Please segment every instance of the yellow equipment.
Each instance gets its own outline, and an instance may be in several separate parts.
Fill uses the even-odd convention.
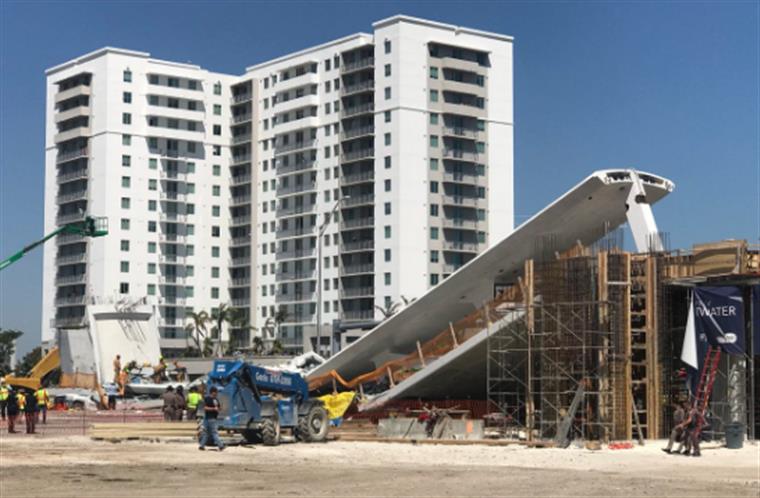
[[[57,347],[50,350],[32,369],[28,377],[16,377],[8,374],[5,379],[7,384],[27,388],[36,391],[40,388],[42,379],[49,373],[60,366],[60,352]]]

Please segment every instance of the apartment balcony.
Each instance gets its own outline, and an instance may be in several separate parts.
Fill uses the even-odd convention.
[[[473,162],[477,162],[481,159],[477,151],[467,151],[460,149],[444,148],[442,155],[445,159],[456,159],[462,161]]]
[[[176,212],[170,211],[165,211],[161,210],[163,211],[159,211],[159,216],[162,222],[168,222],[185,223],[186,221],[187,215]]]
[[[185,244],[186,240],[186,235],[182,234],[159,232],[159,241],[164,244]]]
[[[367,103],[363,104],[343,107],[342,111],[342,118],[346,118],[361,114],[374,112],[374,103]]]
[[[282,272],[278,271],[276,274],[276,279],[278,282],[289,281],[295,281],[312,280],[316,279],[317,274],[316,270],[300,270],[302,271]]]
[[[197,123],[195,132],[204,132],[204,126],[202,122],[204,114],[202,108],[194,110],[164,106],[149,106],[147,116],[151,116],[169,119],[176,119],[186,121],[192,121]],[[174,130],[179,128],[170,128]],[[194,130],[186,130],[190,132]]]
[[[367,274],[374,274],[374,265],[371,263],[364,264],[360,264],[346,265],[340,267],[340,275],[345,276]]]
[[[232,227],[249,225],[251,223],[252,219],[250,215],[245,215],[247,216],[240,216],[231,218],[230,222],[230,226]]]
[[[277,196],[284,196],[299,193],[312,191],[316,189],[316,182],[308,182],[310,183],[295,184],[286,186],[282,186],[278,183],[276,192]]]
[[[251,195],[243,195],[241,196],[237,196],[229,198],[229,206],[234,207],[243,205],[251,203],[252,197]]]
[[[464,266],[465,263],[461,264],[443,264],[442,267],[442,271],[449,274],[453,273],[457,271]]]
[[[448,241],[443,241],[443,249],[449,251],[467,252],[478,253],[478,244],[474,242]]]
[[[450,114],[475,118],[483,118],[487,115],[485,109],[474,106],[459,103],[445,102],[445,101],[441,103],[440,111],[445,114]]]
[[[57,286],[70,285],[74,285],[85,284],[87,280],[87,276],[86,273],[79,273],[81,274],[65,275],[60,275],[56,276],[55,282]]]
[[[229,261],[229,267],[245,267],[250,266],[251,262],[251,258],[249,255],[245,257],[231,258]]]
[[[316,230],[316,226],[312,225],[312,226],[284,229],[278,229],[276,232],[276,238],[281,239],[281,238],[298,237],[314,234]]]
[[[276,259],[278,260],[304,259],[309,258],[316,258],[316,248],[309,248],[305,249],[286,251],[276,251]]]
[[[231,164],[234,165],[241,165],[246,163],[250,163],[252,158],[251,154],[242,154],[244,155],[232,156],[231,160]]]
[[[301,108],[318,106],[320,104],[319,97],[315,94],[305,94],[299,97],[294,97],[286,101],[278,101],[273,104],[273,110],[277,115],[293,111]]]
[[[275,156],[293,152],[298,151],[312,149],[317,146],[317,140],[305,140],[291,143],[284,145],[275,145],[274,152]]]
[[[346,321],[372,320],[374,319],[374,310],[360,310],[356,311],[344,311],[341,315],[342,319]]]
[[[184,287],[185,283],[185,277],[176,275],[168,275],[161,274],[159,277],[159,284],[165,287]]]
[[[55,297],[55,305],[60,307],[71,306],[82,306],[87,304],[88,300],[86,295],[74,295],[76,296],[71,296]]]
[[[68,183],[67,182],[79,180],[88,179],[88,168],[87,166],[65,173],[57,175],[57,180],[58,184]]]
[[[441,84],[441,88],[445,91],[452,91],[472,95],[479,97],[485,98],[488,92],[485,86],[481,86],[473,82],[465,82],[447,79],[439,80]]]
[[[289,316],[285,324],[310,324],[314,321],[315,313],[310,313],[305,312],[301,313],[296,313]],[[299,348],[303,345],[301,341],[296,339],[283,338],[282,343],[284,347],[294,347]]]
[[[83,221],[86,216],[84,212],[76,212],[78,213],[59,214],[56,218],[56,222],[58,225],[62,225],[75,222]]]
[[[362,183],[370,183],[374,182],[375,174],[374,176],[374,171],[368,171],[366,172],[356,173],[348,175],[344,175],[340,177],[340,185],[345,186]]]
[[[441,130],[442,136],[446,137],[450,137],[460,139],[477,140],[481,131],[473,128],[461,127],[443,126]]]
[[[228,288],[241,288],[250,287],[251,283],[251,277],[246,277],[244,278],[237,278],[229,280]]]
[[[232,307],[239,308],[249,307],[250,305],[250,297],[244,297],[246,298],[241,298],[231,299],[230,302],[232,306]]]
[[[56,93],[55,98],[55,103],[58,104],[65,101],[75,97],[84,96],[91,96],[91,87],[83,84],[78,86],[70,88],[66,90]]]
[[[369,205],[373,205],[375,198],[374,194],[366,194],[364,195],[356,196],[352,196],[348,198],[344,198],[342,202],[342,206],[345,210],[345,208],[362,206]]]
[[[474,72],[480,74],[485,74],[486,67],[481,66],[476,60],[468,60],[451,57],[441,57],[440,60],[441,67],[453,69],[468,72]]]
[[[56,243],[59,246],[78,243],[87,242],[88,239],[81,235],[75,234],[65,234],[61,233],[55,237]]]
[[[68,110],[59,112],[54,115],[54,120],[56,124],[75,118],[84,117],[88,117],[90,114],[90,108],[87,106],[79,106]]]
[[[171,169],[161,168],[159,171],[159,175],[162,181],[182,182],[186,181],[186,172],[181,172],[176,169]]]
[[[374,251],[375,243],[374,245],[374,240],[364,240],[360,241],[345,243],[340,245],[340,253],[365,252],[370,251]]]
[[[370,228],[374,227],[374,217],[363,217],[365,218],[345,219],[341,221],[340,226],[341,230],[350,230],[366,228]]]
[[[280,92],[290,89],[294,89],[302,86],[314,84],[319,84],[319,77],[317,73],[308,72],[295,76],[285,80],[279,80],[277,84],[277,90]]]
[[[451,183],[468,185],[475,186],[485,186],[487,182],[485,176],[460,173],[452,172],[443,172],[443,181],[446,183]]]
[[[340,289],[340,296],[342,299],[355,298],[367,298],[374,297],[375,291],[374,287],[359,287],[355,288]]]
[[[252,140],[252,136],[250,132],[246,133],[245,133],[237,135],[233,135],[231,139],[231,144],[234,145],[238,145],[251,142]]]
[[[201,126],[197,130],[192,130],[176,128],[172,128],[164,126],[149,126],[148,129],[150,136],[160,136],[161,138],[172,139],[182,141],[200,142],[204,140],[204,131]],[[179,155],[179,151],[167,151],[166,155],[170,157],[176,157]],[[194,153],[188,153],[191,157]]]
[[[236,237],[229,240],[229,247],[233,248],[234,247],[242,247],[251,245],[251,239],[250,235],[245,237]]]
[[[64,152],[59,152],[56,157],[56,164],[59,164],[70,161],[88,157],[88,150],[87,146],[82,148],[68,151]]]
[[[281,165],[277,166],[276,171],[278,176],[279,176],[296,172],[310,170],[315,166],[316,162],[317,161],[309,160],[298,163],[289,164],[286,166]]]
[[[88,200],[88,189],[85,189],[73,192],[63,194],[59,194],[56,198],[57,204],[64,204],[77,201]]]
[[[204,96],[201,85],[196,89],[177,87],[171,87],[167,85],[156,84],[150,83],[148,89],[147,93],[168,97],[173,97],[181,99],[194,100],[204,99]]]
[[[91,134],[91,130],[89,126],[80,126],[75,128],[57,133],[54,137],[54,143],[60,143],[74,139],[78,138],[89,137]]]
[[[186,194],[182,192],[161,190],[159,193],[159,199],[164,202],[186,203]]]
[[[295,118],[285,122],[278,122],[272,125],[273,131],[276,131],[276,134],[282,134],[291,133],[300,130],[315,128],[319,127],[321,124],[320,119],[315,115],[305,115],[301,118]]]
[[[340,69],[342,74],[347,74],[365,69],[374,67],[374,57],[366,57],[355,61],[343,64]]]
[[[367,80],[362,82],[350,85],[345,85],[342,87],[340,92],[341,96],[348,96],[353,95],[364,92],[370,92],[374,91],[374,80]]]
[[[277,208],[276,212],[276,216],[279,217],[296,216],[306,214],[310,214],[316,211],[317,207],[317,204],[306,204],[304,205],[297,205],[286,208]]]
[[[365,137],[370,136],[374,134],[374,126],[370,125],[345,130],[341,133],[340,137],[342,141]]]
[[[56,264],[60,266],[65,265],[87,263],[87,252],[83,252],[79,253],[66,255],[56,255]]]
[[[443,218],[442,221],[442,226],[445,228],[465,229],[472,230],[476,230],[478,226],[478,221],[472,219],[450,218]]]
[[[251,183],[252,179],[252,175],[246,174],[248,175],[242,175],[232,176],[230,179],[230,184],[234,186],[237,186],[246,184]]]
[[[442,205],[457,206],[471,207],[473,208],[478,207],[481,201],[485,202],[485,199],[481,199],[476,197],[471,197],[456,195],[451,195],[444,194],[442,197]]]
[[[374,158],[374,148],[367,148],[341,154],[340,159],[341,163],[348,163],[361,160]]]
[[[293,293],[283,294],[277,293],[275,299],[276,303],[308,303],[316,301],[317,296],[317,292],[301,292],[297,293]]]
[[[51,320],[51,327],[58,328],[84,328],[88,327],[87,317],[83,315],[84,316],[65,317],[61,317],[55,318]]]
[[[253,97],[252,93],[241,93],[243,94],[233,95],[230,100],[231,105],[243,104],[244,103],[252,100],[254,98]]]
[[[164,253],[162,252],[159,256],[159,263],[163,265],[168,265],[172,266],[179,265],[185,265],[185,255],[180,255],[169,253]]]
[[[253,114],[250,112],[234,115],[231,118],[231,124],[235,125],[253,121],[252,120]]]
[[[163,307],[184,307],[186,303],[186,299],[183,297],[179,297],[175,295],[170,295],[168,296],[163,296],[158,299],[159,305]]]

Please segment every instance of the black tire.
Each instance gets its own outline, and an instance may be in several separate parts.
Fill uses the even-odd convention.
[[[275,417],[268,418],[263,421],[260,433],[263,444],[267,446],[277,446],[280,442],[280,429],[279,420]]]
[[[263,442],[262,435],[261,431],[252,429],[247,429],[242,432],[242,434],[248,444],[260,444]]]
[[[317,405],[313,405],[305,416],[299,418],[298,425],[298,436],[300,440],[307,442],[322,442],[326,440],[329,425],[328,414],[324,407]]]

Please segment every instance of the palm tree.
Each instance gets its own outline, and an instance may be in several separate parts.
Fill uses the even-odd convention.
[[[231,325],[235,324],[239,319],[239,312],[225,303],[221,303],[218,307],[212,310],[211,319],[216,324],[212,331],[216,338],[215,354],[219,354],[221,346],[222,330],[223,325],[225,322]]]
[[[385,307],[381,307],[375,304],[374,308],[378,309],[383,315],[383,319],[385,320],[391,317],[397,312],[400,305],[398,302],[391,302]]]
[[[400,297],[405,307],[412,303],[417,299],[415,298],[408,298],[403,295],[400,296]]]
[[[202,339],[205,338],[205,334],[207,331],[207,325],[210,321],[210,317],[206,311],[201,311],[199,312],[190,312],[187,316],[190,321],[185,328],[187,330],[194,341],[201,357],[204,357],[204,349],[202,345]]]
[[[257,336],[255,336],[252,341],[252,352],[256,355],[260,355],[263,353],[264,349],[264,343],[261,337]]]
[[[281,334],[281,327],[282,323],[286,321],[289,315],[288,311],[284,306],[280,306],[276,313],[275,312],[274,321],[276,329],[276,340],[280,341],[282,337]]]

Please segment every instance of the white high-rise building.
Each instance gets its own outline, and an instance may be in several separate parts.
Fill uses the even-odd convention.
[[[370,325],[396,304],[419,296],[513,229],[513,152],[512,43],[510,37],[398,15],[374,24],[374,34],[359,33],[249,67],[243,76],[217,74],[194,66],[150,59],[149,54],[106,48],[48,70],[46,185],[46,230],[85,214],[109,217],[111,234],[95,242],[68,235],[45,247],[43,339],[52,337],[56,326],[84,326],[85,306],[94,299],[145,298],[156,306],[164,348],[185,348],[186,311],[210,310],[225,303],[238,310],[244,324],[223,331],[236,346],[247,347],[255,334],[272,341],[274,333],[289,352],[311,348],[320,322],[323,349],[329,348],[335,331]]]

